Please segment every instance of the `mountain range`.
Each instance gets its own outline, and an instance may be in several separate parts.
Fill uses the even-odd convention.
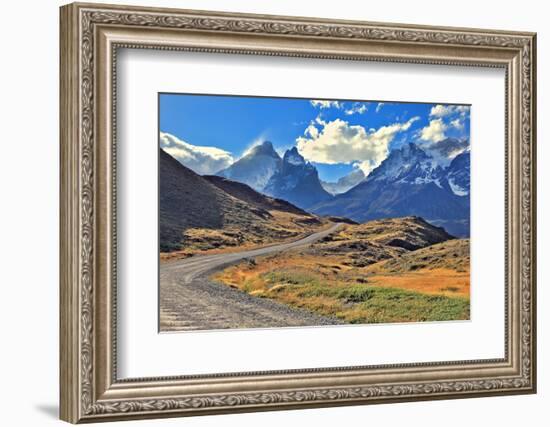
[[[189,250],[204,250],[252,244],[263,244],[275,242],[299,236],[318,228],[327,222],[297,207],[286,201],[272,198],[259,193],[247,185],[215,176],[201,176],[186,167],[160,148],[159,159],[160,176],[159,201],[159,244],[161,252],[169,252],[181,250],[185,247]]]
[[[243,156],[226,169],[219,171],[216,175],[246,184],[257,191],[263,192],[270,179],[276,172],[280,170],[282,163],[282,159],[275,150],[271,142],[265,141],[249,149]]]
[[[420,216],[435,225],[443,227],[450,233],[458,237],[468,237],[470,232],[470,151],[466,150],[454,157],[448,166],[440,166],[435,158],[417,144],[410,143],[391,151],[386,159],[366,177],[360,169],[355,169],[349,174],[332,183],[321,181],[315,166],[305,160],[295,147],[287,150],[281,158],[270,141],[265,141],[253,147],[242,157],[216,175],[227,180],[214,182],[215,177],[209,177],[210,182],[219,185],[237,181],[266,196],[286,201],[298,208],[322,216],[348,218],[359,223],[384,218],[411,216]]]
[[[328,200],[333,196],[322,187],[318,174],[317,169],[303,158],[298,152],[296,146],[285,152],[281,163],[281,167],[272,176],[264,189],[265,193],[271,196],[284,199],[296,205],[307,209],[315,204]]]
[[[333,195],[344,193],[351,189],[365,179],[366,177],[362,170],[358,168],[356,168],[346,175],[340,178],[336,182],[332,182],[320,181],[324,189]]]
[[[470,214],[469,182],[470,170],[470,154],[467,150],[454,158],[448,167],[444,168],[438,165],[431,156],[415,144],[409,143],[401,148],[391,151],[388,157],[361,182],[350,190],[311,207],[311,211],[320,215],[328,215],[345,216],[359,222],[364,222],[376,219],[414,215],[420,216],[435,225],[444,227],[451,234],[461,237],[469,236]]]
[[[466,151],[456,156],[451,162],[446,172],[446,182],[449,184],[451,191],[460,196],[469,196],[470,192],[470,152]]]
[[[307,209],[315,204],[328,200],[333,196],[322,187],[316,168],[308,162],[300,155],[295,147],[286,151],[281,159],[273,147],[272,142],[264,141],[251,149],[241,158],[227,168],[217,173],[219,176],[244,183],[258,191],[270,196],[283,199],[301,208]]]

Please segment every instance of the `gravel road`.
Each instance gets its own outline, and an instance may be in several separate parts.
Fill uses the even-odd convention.
[[[340,228],[343,224],[335,224],[329,229],[315,233],[296,241],[235,253],[197,256],[160,265],[160,332],[210,329],[253,328],[325,325],[342,323],[338,320],[313,314],[304,310],[292,308],[269,299],[254,297],[246,293],[212,281],[207,278],[212,274],[244,259],[281,252],[312,244]]]

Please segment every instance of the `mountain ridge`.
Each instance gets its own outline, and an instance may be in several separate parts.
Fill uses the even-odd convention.
[[[321,184],[325,190],[333,195],[341,194],[346,192],[363,181],[366,177],[362,170],[360,168],[356,168],[346,175],[340,178],[334,182],[330,182],[321,180]]]
[[[318,215],[328,215],[345,216],[359,222],[379,219],[412,215],[420,216],[435,225],[442,226],[451,234],[461,237],[469,236],[469,220],[470,208],[469,197],[463,188],[465,195],[461,196],[453,192],[447,178],[445,169],[438,165],[432,157],[415,144],[409,143],[401,148],[392,151],[387,158],[360,183],[345,193],[337,195],[333,199],[314,205],[311,210]]]
[[[270,141],[263,141],[263,142],[249,149],[241,158],[234,162],[231,166],[216,173],[216,175],[246,184],[258,191],[262,191],[274,173],[279,170],[282,160],[276,151],[274,150],[273,145]]]
[[[262,209],[271,210],[277,210],[294,213],[300,215],[309,216],[313,216],[312,214],[296,206],[285,200],[281,199],[273,198],[269,196],[261,194],[246,184],[230,180],[226,178],[214,175],[205,175],[203,178],[229,194],[239,199],[255,205]]]
[[[264,189],[265,193],[274,197],[283,198],[293,204],[305,209],[319,202],[330,199],[333,196],[323,188],[320,182],[317,169],[302,157],[295,146],[285,152],[282,161],[281,167],[271,178]]]
[[[159,197],[159,244],[161,252],[170,252],[184,250],[198,251],[236,246],[272,243],[299,236],[317,229],[327,222],[286,202],[265,197],[244,184],[213,183],[184,166],[163,150],[159,149],[160,174]]]
[[[317,170],[313,165],[305,160],[294,147],[285,151],[282,158],[275,150],[272,143],[266,140],[252,147],[238,160],[226,169],[220,171],[215,175],[245,184],[257,191],[275,198],[285,200],[301,209],[305,209],[318,202],[329,199],[332,195],[324,189],[319,178]]]

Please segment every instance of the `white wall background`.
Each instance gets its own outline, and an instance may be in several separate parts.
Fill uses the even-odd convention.
[[[61,424],[57,419],[58,385],[58,119],[58,6],[63,4],[56,0],[7,2],[2,7],[0,86],[0,237],[0,315],[2,349],[0,353],[0,393],[2,425],[48,426]],[[440,1],[423,1],[361,2],[356,0],[320,1],[279,0],[268,2],[237,0],[226,1],[220,0],[133,0],[132,4],[334,18],[538,31],[538,38],[539,196],[539,295],[539,391],[538,395],[502,397],[294,411],[259,413],[154,421],[129,422],[123,425],[251,426],[363,424],[397,426],[403,423],[413,426],[523,425],[546,426],[550,401],[550,380],[549,369],[550,341],[546,327],[550,321],[550,293],[546,287],[550,274],[550,268],[546,260],[550,255],[549,231],[550,197],[548,193],[550,150],[544,142],[548,139],[549,127],[544,119],[550,115],[550,104],[546,76],[550,75],[550,34],[543,2],[534,0],[485,2],[466,0],[444,4]]]

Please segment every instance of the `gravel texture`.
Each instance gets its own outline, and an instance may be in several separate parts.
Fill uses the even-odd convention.
[[[262,328],[330,325],[343,323],[337,319],[320,316],[304,310],[296,309],[268,299],[255,297],[246,293],[212,281],[208,279],[213,273],[248,258],[280,252],[311,244],[337,230],[342,224],[335,224],[331,228],[308,236],[297,241],[236,253],[199,256],[160,265],[160,332],[195,330],[246,328]]]

